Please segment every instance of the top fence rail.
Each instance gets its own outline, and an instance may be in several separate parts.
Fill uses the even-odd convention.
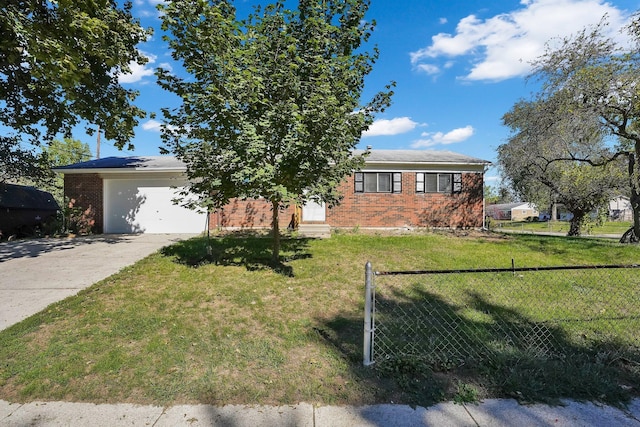
[[[374,271],[373,274],[377,276],[406,275],[446,274],[477,273],[515,272],[538,271],[569,270],[611,269],[627,269],[640,268],[640,264],[620,264],[616,265],[590,265],[568,266],[525,267],[497,268],[463,269],[439,270],[419,270],[397,271]]]

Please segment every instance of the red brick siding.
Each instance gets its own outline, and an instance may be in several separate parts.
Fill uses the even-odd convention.
[[[327,223],[335,227],[400,227],[404,226],[423,227],[481,227],[483,216],[482,173],[463,173],[462,178],[462,192],[458,194],[430,193],[416,193],[415,188],[416,172],[402,172],[402,193],[354,193],[354,176],[350,177],[341,184],[340,191],[345,196],[340,205],[327,210]]]
[[[271,204],[265,200],[248,200],[234,199],[221,210],[210,215],[210,229],[214,229],[219,227],[228,228],[239,228],[243,229],[252,228],[271,228],[272,214]],[[279,224],[281,228],[286,228],[291,221],[294,210],[292,206],[279,213]]]
[[[73,174],[64,176],[64,193],[72,207],[80,208],[87,212],[88,216],[93,218],[94,221],[93,232],[98,233],[103,233],[103,180],[98,174]]]
[[[483,212],[483,181],[481,173],[466,173],[462,174],[463,188],[461,194],[427,193],[415,193],[415,172],[402,172],[402,193],[354,193],[354,175],[346,179],[340,186],[340,192],[345,196],[341,204],[327,210],[326,223],[334,227],[400,227],[404,226],[423,227],[482,227]],[[220,211],[212,213],[210,217],[210,228],[224,227],[235,228],[271,228],[271,206],[266,200],[245,200],[235,199]],[[94,232],[101,233],[103,229],[103,180],[96,174],[65,175],[65,195],[72,201],[74,206],[90,211],[95,220]],[[291,206],[280,213],[280,227],[285,228],[291,223],[295,208]]]

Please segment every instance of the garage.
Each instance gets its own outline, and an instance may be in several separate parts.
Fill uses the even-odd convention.
[[[174,199],[181,199],[180,192],[187,185],[185,165],[175,157],[165,156],[130,156],[128,157],[107,157],[55,168],[55,171],[64,175],[65,195],[70,207],[81,210],[80,219],[91,224],[93,233],[129,234],[133,233],[180,234],[198,234],[207,230],[207,212],[191,210],[173,202]]]
[[[178,198],[180,189],[186,184],[183,178],[137,178],[133,179],[104,179],[103,183],[104,197],[104,233],[200,233],[206,230],[206,213],[195,211],[173,203],[173,199]]]

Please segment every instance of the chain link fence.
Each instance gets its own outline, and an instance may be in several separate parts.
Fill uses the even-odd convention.
[[[369,365],[410,358],[419,359],[433,367],[445,369],[478,363],[490,364],[497,360],[526,358],[567,360],[577,354],[597,354],[605,349],[609,355],[638,367],[640,362],[640,265],[578,266],[432,271],[375,272],[368,262],[366,269],[364,364]]]

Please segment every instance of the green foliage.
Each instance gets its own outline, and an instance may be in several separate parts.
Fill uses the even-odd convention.
[[[72,138],[64,138],[63,140],[55,139],[46,146],[42,147],[42,152],[48,164],[47,169],[50,170],[52,168],[90,160],[92,156],[91,151],[88,144]],[[51,193],[61,207],[65,205],[64,192],[64,180],[63,176],[59,174],[55,174],[49,182],[41,186],[41,189]]]
[[[373,121],[373,115],[389,105],[392,91],[381,92],[365,105],[359,104],[365,77],[371,71],[378,54],[361,51],[362,44],[368,40],[373,25],[364,19],[370,2],[366,0],[333,0],[321,2],[303,0],[296,11],[286,10],[282,1],[259,8],[246,19],[237,19],[232,2],[225,1],[172,2],[163,6],[163,29],[173,35],[167,38],[174,60],[181,61],[191,78],[182,79],[163,69],[158,70],[159,85],[183,98],[179,109],[163,111],[167,124],[162,135],[167,148],[186,163],[191,192],[200,195],[200,199],[185,205],[200,204],[214,210],[225,205],[233,198],[265,198],[273,207],[274,260],[278,258],[278,212],[283,206],[317,199],[332,205],[341,199],[335,188],[345,176],[363,165],[363,157],[351,155],[362,134]]]
[[[454,402],[459,404],[470,403],[476,403],[480,400],[479,397],[479,391],[473,385],[459,381],[458,380],[457,387],[457,391],[453,398]]]
[[[0,37],[3,41],[0,47],[0,123],[8,132],[0,137],[0,170],[5,171],[0,178],[23,176],[38,178],[38,156],[30,149],[25,147],[26,142],[37,145],[51,141],[58,134],[70,135],[72,128],[82,120],[99,125],[108,139],[113,139],[116,147],[123,148],[133,136],[133,129],[146,113],[131,104],[138,92],[123,88],[118,82],[118,74],[129,71],[131,63],[144,64],[147,60],[136,48],[137,44],[146,40],[149,34],[131,14],[131,5],[128,1],[121,8],[115,0],[61,0],[56,2],[42,1],[10,2],[3,5],[0,15]]]
[[[87,208],[83,208],[75,206],[75,199],[68,200],[66,198],[64,203],[60,205],[62,208],[62,223],[63,232],[84,235],[90,234],[93,232],[95,225],[95,209],[91,207]]]
[[[634,224],[635,234],[640,236],[640,187],[637,160],[640,156],[640,136],[637,125],[640,114],[640,105],[637,87],[640,80],[640,57],[637,47],[640,42],[640,15],[636,14],[627,29],[628,34],[635,45],[621,47],[611,38],[605,37],[606,17],[597,26],[585,29],[574,36],[563,39],[552,48],[550,44],[545,53],[534,64],[533,77],[542,83],[540,91],[532,103],[520,102],[505,117],[505,123],[525,135],[525,140],[531,140],[534,135],[539,138],[552,137],[558,144],[563,142],[556,129],[558,120],[573,138],[564,154],[550,153],[534,150],[546,166],[555,161],[572,164],[579,163],[583,165],[599,166],[627,159],[627,183],[631,188],[631,201],[634,211]],[[523,186],[512,171],[507,173],[515,186]],[[535,112],[527,128],[527,114]],[[529,185],[529,191],[536,192],[535,185]],[[603,137],[608,144],[600,143]],[[580,222],[578,216],[574,229]]]
[[[496,187],[490,185],[485,183],[484,186],[484,196],[486,205],[491,204],[511,203],[516,201],[517,199],[510,188],[502,184]]]
[[[590,212],[603,207],[625,184],[626,167],[609,147],[599,126],[597,116],[582,111],[571,114],[560,114],[563,108],[568,108],[572,103],[571,97],[567,98],[565,93],[561,92],[545,98],[541,97],[532,101],[519,101],[503,118],[504,124],[510,127],[512,132],[507,143],[500,145],[498,149],[498,158],[503,174],[522,198],[541,206],[548,206],[552,203],[562,203],[573,216],[568,235],[579,235]],[[594,158],[599,160],[594,164]]]

